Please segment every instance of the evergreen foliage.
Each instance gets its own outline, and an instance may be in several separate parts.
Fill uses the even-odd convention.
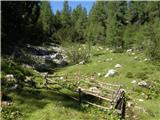
[[[63,7],[62,11],[53,11],[57,13],[53,14],[52,12],[50,4],[48,1],[33,1],[27,2],[23,2],[2,2],[2,53],[12,53],[14,46],[22,46],[27,43],[34,44],[40,44],[45,43],[52,42],[60,44],[69,43],[87,43],[89,47],[89,52],[92,45],[98,44],[114,48],[118,52],[119,52],[132,47],[146,51],[147,55],[153,59],[159,59],[159,39],[160,27],[159,23],[160,15],[160,1],[128,1],[96,1],[93,6],[91,10],[88,15],[85,8],[80,4],[73,10],[69,7],[68,1],[64,1]]]

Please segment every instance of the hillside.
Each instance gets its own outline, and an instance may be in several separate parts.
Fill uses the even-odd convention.
[[[150,61],[145,61],[145,58],[142,53],[138,52],[133,52],[136,54],[128,53],[113,53],[109,50],[105,48],[99,46],[92,46],[92,58],[90,62],[82,65],[79,64],[57,69],[53,75],[58,75],[63,77],[67,75],[73,82],[80,80],[94,79],[96,81],[100,81],[106,83],[114,83],[123,85],[126,92],[128,107],[126,111],[126,118],[130,120],[155,120],[160,118],[159,103],[160,97],[158,93],[160,84],[160,70],[158,64],[154,64]],[[90,106],[84,103],[80,108],[78,102],[70,98],[62,93],[71,94],[63,88],[55,86],[50,86],[54,89],[51,90],[45,89],[43,85],[43,77],[38,73],[34,73],[35,78],[34,80],[39,88],[33,88],[25,86],[20,90],[10,91],[6,91],[8,95],[12,98],[12,105],[2,108],[2,116],[9,118],[23,119],[30,120],[28,119],[35,120],[40,119],[51,120],[55,119],[62,120],[70,120],[91,119],[89,120],[98,119],[102,120],[105,119],[117,119],[111,114],[110,116],[108,111],[104,111],[92,106]],[[114,69],[118,71],[118,75],[113,77],[104,77],[109,69]],[[142,87],[137,84],[141,81],[145,81],[149,84],[153,85],[152,88]],[[122,67],[120,68],[115,68],[114,66],[119,63]],[[134,84],[133,80],[137,81]],[[134,59],[136,55],[137,59]],[[18,113],[15,112],[18,111]]]

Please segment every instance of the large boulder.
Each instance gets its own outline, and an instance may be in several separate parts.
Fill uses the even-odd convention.
[[[43,71],[47,71],[51,70],[56,67],[62,67],[67,65],[68,63],[67,56],[65,55],[65,51],[61,48],[58,46],[57,46],[54,44],[53,46],[43,47],[37,46],[27,45],[27,54],[29,54],[29,60],[30,58],[32,62],[28,62],[29,64],[31,63],[33,67],[37,70],[42,72]]]

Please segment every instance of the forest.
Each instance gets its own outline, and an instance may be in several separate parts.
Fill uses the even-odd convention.
[[[80,4],[73,9],[69,6],[68,1],[64,1],[62,10],[53,11],[49,1],[2,1],[1,4],[1,89],[1,118],[5,120],[83,120],[92,120],[96,119],[103,120],[156,120],[160,119],[160,32],[160,1],[95,1],[91,9],[88,13],[85,7]],[[113,109],[109,110],[104,109],[108,104],[106,96],[106,88],[112,89],[106,84],[120,85],[125,92],[125,116]],[[78,91],[81,87],[82,97],[79,97],[79,102],[73,100],[70,96],[78,98],[78,95],[68,90]],[[108,99],[113,99],[113,95],[112,97]]]

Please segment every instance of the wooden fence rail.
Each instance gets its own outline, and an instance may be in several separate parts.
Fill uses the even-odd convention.
[[[117,111],[120,116],[121,119],[123,119],[125,118],[126,100],[125,96],[125,92],[121,85],[117,85],[113,84],[100,82],[90,81],[83,81],[83,83],[85,83],[89,85],[90,86],[95,87],[101,91],[104,91],[101,93],[97,93],[96,91],[92,91],[89,89],[84,88],[79,86],[80,85],[80,81],[77,85],[79,85],[75,87],[77,87],[76,90],[72,90],[74,89],[68,87],[64,84],[61,83],[62,81],[59,79],[60,82],[55,81],[55,78],[60,78],[60,76],[55,76],[46,74],[44,78],[45,80],[45,84],[44,84],[48,89],[48,85],[51,84],[53,85],[56,84],[77,94],[78,97],[74,97],[70,95],[64,94],[66,95],[73,99],[80,102],[78,103],[81,104],[83,102],[88,103],[86,104],[92,105],[99,108],[107,110],[114,109]],[[110,103],[110,106],[102,106],[95,103],[93,103],[85,99],[82,95],[87,95],[95,97],[108,102]],[[67,80],[63,80],[64,83],[65,81],[66,85],[68,82]],[[52,79],[49,77],[53,77]],[[107,97],[110,96],[110,98]],[[65,78],[67,78],[66,76]]]

